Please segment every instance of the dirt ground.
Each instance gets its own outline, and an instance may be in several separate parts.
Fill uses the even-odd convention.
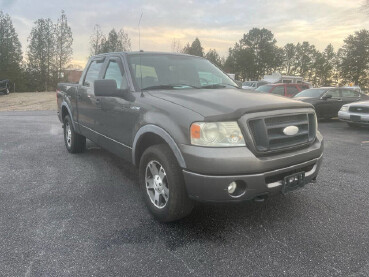
[[[0,94],[0,111],[25,111],[40,110],[38,111],[47,110],[56,110],[57,106],[56,105],[56,96],[55,92],[26,92],[24,93],[11,93],[8,95],[4,95]]]

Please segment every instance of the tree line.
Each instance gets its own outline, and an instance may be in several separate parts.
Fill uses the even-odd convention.
[[[171,46],[172,52],[180,52],[204,57],[228,73],[235,73],[238,80],[259,80],[265,75],[277,71],[287,75],[302,76],[306,80],[317,86],[341,85],[351,83],[369,89],[369,31],[364,29],[351,34],[345,39],[342,47],[336,51],[330,43],[323,51],[319,51],[315,46],[306,41],[297,44],[289,43],[282,47],[277,46],[277,41],[271,31],[264,28],[254,28],[241,37],[239,41],[229,48],[227,57],[221,57],[215,49],[211,49],[205,53],[203,46],[198,38],[182,47],[180,41],[174,39]],[[27,51],[23,57],[21,44],[11,19],[9,15],[0,11],[0,79],[9,79],[12,84],[16,84],[15,91],[43,91],[54,90],[57,82],[65,81],[64,70],[71,66],[73,35],[65,12],[61,11],[59,18],[54,22],[49,18],[43,18],[35,21],[28,39]],[[94,55],[107,52],[131,51],[131,41],[127,33],[122,29],[117,31],[113,28],[106,36],[99,25],[95,25],[89,41],[90,47],[90,55]]]
[[[210,49],[206,54],[198,37],[192,43],[188,43],[184,48],[178,48],[179,42],[175,40],[172,43],[172,51],[175,51],[204,57],[227,72],[236,74],[236,79],[243,80],[260,80],[265,75],[275,72],[279,72],[286,75],[300,76],[309,81],[316,86],[329,86],[352,84],[358,85],[364,88],[369,88],[369,31],[364,29],[356,32],[345,39],[342,47],[336,51],[330,43],[323,51],[319,51],[315,46],[306,41],[297,44],[289,43],[282,47],[276,45],[277,42],[272,32],[264,28],[253,28],[229,49],[228,54],[226,58],[220,56],[215,49]]]
[[[62,10],[60,15],[55,23],[49,18],[42,18],[35,21],[28,39],[28,44],[25,56],[23,56],[21,44],[11,19],[9,15],[0,11],[0,79],[9,79],[11,82],[11,90],[22,91],[48,91],[55,90],[57,82],[66,81],[66,77],[64,73],[65,69],[73,67],[70,63],[72,60],[73,51],[72,47],[73,41],[73,36],[71,28],[68,23],[66,13]],[[96,25],[90,39],[91,55],[108,52],[130,51],[131,45],[130,39],[123,29],[116,31],[112,29],[107,36],[104,35],[99,25]]]

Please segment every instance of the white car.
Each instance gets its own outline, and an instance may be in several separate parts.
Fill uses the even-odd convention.
[[[338,113],[338,116],[341,121],[347,122],[349,126],[358,126],[360,125],[365,126],[363,125],[369,126],[369,101],[363,101],[361,102],[356,102],[348,104],[343,105]]]

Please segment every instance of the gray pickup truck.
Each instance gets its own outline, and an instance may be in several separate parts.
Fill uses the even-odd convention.
[[[149,210],[159,221],[168,222],[182,218],[190,213],[195,201],[230,202],[251,200],[262,201],[270,195],[289,192],[315,181],[322,161],[323,139],[317,128],[315,109],[309,104],[269,94],[262,94],[240,89],[234,81],[206,59],[184,54],[140,52],[102,54],[90,58],[78,84],[59,83],[57,90],[58,116],[63,125],[65,145],[70,153],[84,152],[87,138],[104,148],[133,163],[139,170],[139,183]]]

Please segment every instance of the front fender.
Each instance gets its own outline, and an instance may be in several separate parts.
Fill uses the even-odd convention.
[[[178,146],[174,140],[165,130],[158,126],[150,124],[149,124],[140,128],[137,132],[134,139],[132,147],[132,160],[134,165],[137,165],[136,156],[136,147],[138,143],[145,133],[153,133],[159,136],[168,144],[175,156],[177,160],[179,165],[183,168],[186,168],[186,164],[181,152]]]

